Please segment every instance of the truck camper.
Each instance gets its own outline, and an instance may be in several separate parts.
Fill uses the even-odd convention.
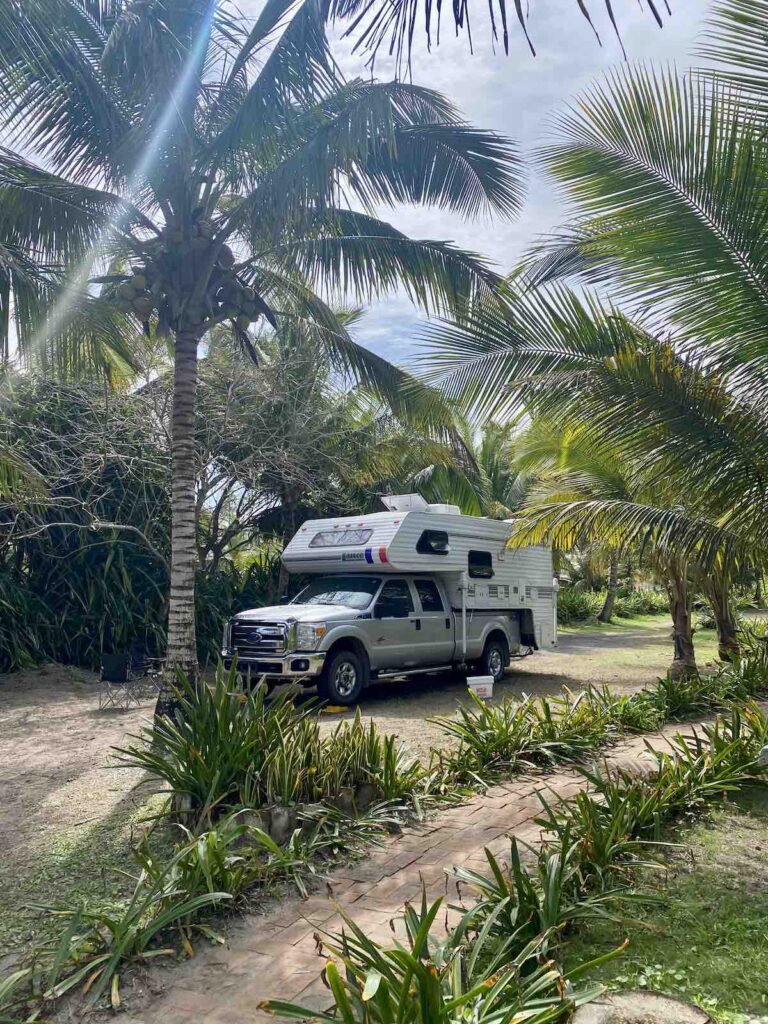
[[[225,628],[223,655],[227,664],[236,656],[241,669],[277,681],[298,678],[335,704],[353,704],[371,680],[452,669],[476,669],[499,680],[512,657],[555,646],[557,586],[553,578],[551,550],[545,547],[508,548],[513,523],[463,515],[455,505],[429,504],[419,494],[384,496],[385,512],[306,521],[286,547],[282,559],[288,572],[311,576],[305,588],[288,604],[242,611]]]

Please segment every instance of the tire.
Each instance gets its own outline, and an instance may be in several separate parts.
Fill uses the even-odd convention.
[[[318,694],[332,705],[349,706],[356,703],[368,681],[369,669],[367,658],[350,649],[343,648],[332,653],[326,661],[322,674],[318,682]]]
[[[506,640],[491,638],[486,643],[480,662],[480,674],[493,676],[495,682],[501,681],[510,662],[509,647]]]

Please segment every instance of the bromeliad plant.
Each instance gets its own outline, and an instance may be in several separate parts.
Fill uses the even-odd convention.
[[[117,750],[123,764],[141,768],[167,786],[172,796],[172,808],[197,830],[210,827],[218,818],[242,807],[257,810],[270,807],[295,808],[314,803],[336,803],[351,814],[381,802],[409,804],[418,811],[428,794],[429,773],[403,751],[394,738],[381,736],[374,723],[364,723],[360,714],[323,737],[313,704],[297,706],[290,691],[268,698],[265,684],[244,690],[234,665],[227,671],[220,664],[213,687],[177,677],[178,714],[173,718],[164,716],[130,746]]]
[[[558,937],[575,922],[608,916],[608,906],[627,896],[625,887],[606,888],[590,893],[582,869],[581,839],[574,839],[567,824],[557,836],[557,841],[543,844],[535,853],[532,867],[526,866],[521,859],[519,843],[514,837],[511,842],[509,865],[502,865],[489,849],[484,850],[490,870],[489,876],[463,867],[454,868],[453,874],[460,884],[465,882],[477,901],[466,919],[474,928],[507,937],[516,949],[522,949],[531,941],[543,937],[542,945],[545,949],[549,936]]]
[[[490,927],[473,936],[471,912],[442,941],[430,934],[443,901],[428,904],[425,893],[418,909],[408,905],[403,916],[404,941],[388,949],[370,938],[345,914],[343,933],[323,942],[329,957],[322,975],[329,990],[330,1009],[325,1013],[277,1000],[268,1000],[261,1007],[286,1018],[316,1021],[321,1024],[414,1024],[516,1024],[552,1024],[601,992],[600,986],[577,987],[574,983],[601,960],[581,965],[566,974],[547,955],[547,935],[539,935],[521,947],[514,937],[499,940]]]

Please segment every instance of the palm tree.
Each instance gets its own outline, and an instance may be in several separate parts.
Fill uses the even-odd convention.
[[[605,446],[595,444],[579,426],[567,426],[557,430],[542,419],[536,419],[519,439],[517,447],[516,464],[536,481],[530,490],[523,512],[542,504],[588,500],[631,500],[636,496],[632,494],[626,462]],[[617,594],[621,547],[607,546],[608,575],[605,599],[597,620],[606,623],[611,620]]]
[[[113,360],[129,368],[141,333],[168,337],[175,361],[172,430],[173,524],[167,660],[170,667],[196,671],[194,616],[195,521],[194,415],[198,345],[214,325],[230,323],[235,341],[253,354],[248,325],[262,318],[273,323],[313,321],[339,360],[368,382],[377,381],[398,402],[405,376],[356,346],[314,288],[345,290],[362,300],[402,285],[424,309],[458,309],[494,286],[494,277],[479,259],[443,243],[412,240],[373,216],[372,206],[402,202],[434,204],[470,216],[483,210],[512,215],[520,203],[519,163],[509,144],[494,134],[467,128],[449,102],[432,91],[400,83],[343,82],[327,47],[323,0],[269,0],[252,24],[242,19],[228,0],[10,0],[0,7],[0,109],[7,139],[41,161],[36,165],[10,149],[0,150],[0,235],[22,256],[24,273],[5,275],[2,309],[13,299],[18,346],[22,356],[45,355],[67,370],[80,358],[97,365]]]
[[[706,53],[718,61],[716,73],[683,74],[629,68],[596,85],[559,118],[557,140],[544,151],[544,160],[577,207],[571,226],[539,247],[527,276],[515,275],[504,303],[477,308],[466,322],[440,330],[440,364],[431,376],[490,415],[530,400],[541,413],[562,410],[626,451],[627,457],[673,483],[678,499],[658,506],[620,502],[580,503],[582,523],[624,539],[650,532],[658,543],[717,572],[723,555],[764,559],[767,547],[768,393],[768,251],[765,246],[768,200],[764,184],[768,170],[768,47],[762,27],[767,4],[725,0],[717,6]],[[564,276],[610,288],[618,307],[546,285]]]

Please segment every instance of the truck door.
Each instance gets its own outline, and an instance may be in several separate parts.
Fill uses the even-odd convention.
[[[430,665],[445,665],[452,661],[454,653],[454,638],[453,615],[446,603],[441,590],[433,579],[425,578],[415,578],[414,583],[418,602],[417,615],[419,621],[416,632],[419,664]]]
[[[374,621],[371,628],[371,662],[374,669],[414,668],[417,664],[418,640],[417,619],[410,587],[405,579],[392,579],[385,582],[376,601],[373,612]]]

